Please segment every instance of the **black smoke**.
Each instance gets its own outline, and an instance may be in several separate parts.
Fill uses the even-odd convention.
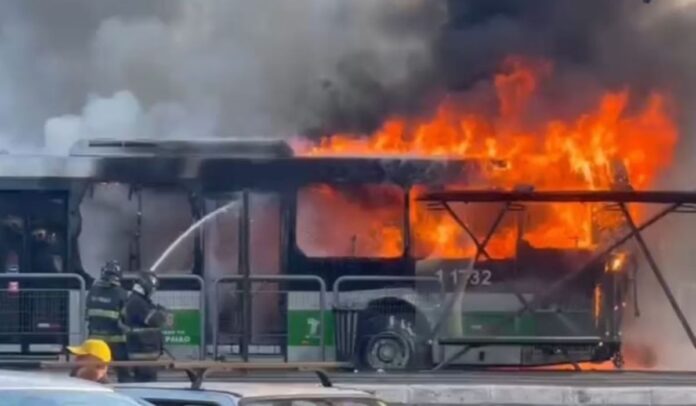
[[[687,112],[693,104],[696,91],[696,79],[693,72],[696,67],[696,54],[690,50],[696,45],[696,32],[693,28],[696,18],[696,3],[691,1],[663,0],[647,3],[641,0],[618,0],[614,1],[588,0],[578,1],[562,0],[515,1],[455,0],[449,2],[449,18],[447,27],[439,44],[439,67],[447,89],[466,91],[495,72],[504,56],[514,54],[545,58],[553,62],[556,72],[542,90],[548,102],[546,106],[577,108],[584,108],[595,100],[598,92],[629,88],[639,102],[642,95],[657,89],[669,92],[677,99],[679,118],[683,128],[690,128],[691,124]]]

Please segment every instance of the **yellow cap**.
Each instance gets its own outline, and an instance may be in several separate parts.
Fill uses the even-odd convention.
[[[105,341],[97,339],[88,339],[79,346],[71,346],[67,347],[68,351],[74,355],[81,356],[89,355],[94,357],[105,363],[110,363],[112,358],[111,351],[108,345]]]

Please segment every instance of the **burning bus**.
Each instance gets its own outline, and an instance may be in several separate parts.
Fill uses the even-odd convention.
[[[197,335],[196,344],[214,344],[213,354],[228,357],[278,356],[297,361],[321,359],[315,320],[321,316],[316,285],[305,281],[266,281],[248,286],[215,284],[221,277],[311,276],[320,278],[332,291],[322,317],[328,356],[352,361],[369,368],[401,369],[431,367],[467,347],[477,348],[450,361],[459,365],[530,365],[607,360],[619,354],[620,305],[624,300],[632,265],[627,252],[614,252],[564,290],[536,305],[529,315],[514,315],[520,304],[533,301],[540,286],[551,285],[592,251],[586,247],[538,248],[524,237],[549,216],[546,209],[496,202],[484,204],[436,204],[418,199],[424,192],[441,190],[450,184],[480,183],[494,162],[477,160],[323,157],[296,156],[286,143],[271,141],[225,141],[203,142],[99,140],[79,143],[68,157],[5,157],[2,161],[4,214],[2,258],[8,282],[21,281],[16,293],[6,289],[3,308],[7,316],[2,339],[7,351],[21,354],[46,355],[77,338],[74,325],[81,313],[66,281],[21,279],[21,274],[79,274],[90,281],[104,260],[117,258],[128,271],[137,271],[158,262],[157,273],[198,275],[208,283],[208,291],[196,293],[218,299],[209,305],[209,340]],[[233,207],[210,220],[162,261],[157,261],[164,249],[193,223],[224,206]],[[455,235],[440,230],[456,250],[449,254],[431,255],[432,243],[425,231],[439,227],[457,226]],[[182,292],[196,289],[189,282],[163,280],[163,294],[182,300]],[[593,239],[600,237],[613,212],[591,209]],[[193,344],[190,338],[172,340],[169,345]],[[36,292],[56,290],[50,298]],[[351,318],[356,321],[352,329],[344,326]],[[201,310],[196,302],[186,310]],[[455,338],[479,341],[457,343]],[[616,176],[617,186],[626,179]]]
[[[551,68],[546,64],[513,57],[492,81],[499,107],[496,115],[478,114],[454,95],[445,97],[430,115],[390,118],[369,134],[335,134],[305,144],[268,140],[162,141],[144,140],[92,140],[79,142],[68,156],[5,156],[0,161],[3,213],[2,262],[6,273],[79,274],[89,281],[107,259],[118,259],[129,272],[157,265],[157,273],[198,275],[209,290],[191,293],[191,280],[163,280],[163,294],[181,307],[169,345],[206,348],[215,358],[270,356],[298,361],[337,357],[371,369],[408,369],[452,365],[538,365],[588,361],[621,360],[621,317],[636,263],[629,247],[614,247],[605,253],[601,248],[626,228],[627,213],[639,219],[639,209],[592,200],[531,200],[445,194],[453,190],[491,193],[498,190],[525,194],[540,190],[617,191],[648,188],[669,163],[677,135],[663,94],[651,94],[642,105],[632,106],[628,91],[603,94],[597,106],[580,116],[532,123],[524,110],[540,79]],[[49,344],[60,347],[76,337],[74,321],[81,317],[68,285],[42,279],[14,281],[10,276],[1,311],[5,313],[0,350],[44,354]],[[167,247],[193,224],[206,218],[201,227],[171,250]],[[52,297],[38,293],[47,288],[63,290]],[[190,331],[203,319],[205,332]],[[322,299],[321,284],[333,293]],[[572,270],[587,261],[580,274]]]

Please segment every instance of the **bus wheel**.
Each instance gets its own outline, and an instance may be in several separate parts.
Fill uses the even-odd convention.
[[[361,342],[359,354],[361,366],[373,370],[395,370],[416,369],[421,367],[423,360],[426,356],[428,346],[421,344],[422,338],[415,333],[411,324],[404,318],[397,315],[376,315],[367,319],[366,328],[359,342]]]

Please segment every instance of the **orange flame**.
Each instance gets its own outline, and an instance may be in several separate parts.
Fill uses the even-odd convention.
[[[498,102],[498,113],[488,115],[469,111],[452,95],[445,97],[429,118],[391,117],[374,134],[335,134],[324,138],[316,145],[299,153],[312,156],[418,156],[460,159],[503,160],[506,165],[484,165],[487,186],[510,188],[529,184],[537,189],[593,190],[610,189],[615,186],[617,169],[624,167],[633,188],[642,189],[649,187],[669,164],[677,141],[677,128],[668,111],[668,98],[660,92],[653,93],[640,103],[632,99],[629,90],[607,92],[600,97],[595,107],[573,119],[554,118],[534,123],[527,114],[543,79],[553,73],[551,63],[512,56],[503,63],[503,72],[494,76],[493,85]],[[524,228],[524,240],[536,247],[571,248],[589,248],[593,246],[593,225],[601,218],[607,227],[617,220],[588,205],[551,204],[528,210],[534,222]],[[411,215],[415,245],[423,248],[422,255],[444,257],[460,257],[472,254],[475,247],[457,224],[447,214],[430,212],[414,202]],[[513,253],[517,236],[512,223],[507,220],[489,244],[489,252],[494,256],[507,256]],[[487,225],[479,227],[475,234],[484,235]],[[480,217],[471,209],[467,209],[468,217]],[[385,240],[385,246],[395,247],[393,242]]]

